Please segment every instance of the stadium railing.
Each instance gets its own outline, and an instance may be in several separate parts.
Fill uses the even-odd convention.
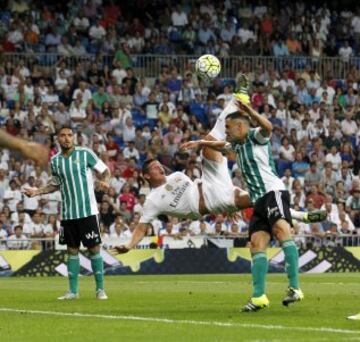
[[[186,236],[177,238],[169,237],[164,237],[160,240],[156,237],[145,237],[138,246],[138,248],[145,249],[155,247],[161,243],[161,248],[166,249],[200,248],[209,247],[225,248],[238,247],[246,247],[248,240],[247,234],[242,234],[236,237],[222,236],[224,235],[214,236]],[[319,247],[334,247],[338,246],[349,247],[353,247],[360,246],[360,235],[349,234],[337,235],[327,234],[323,236],[305,235],[295,235],[294,239],[297,245],[304,248]],[[0,241],[0,250],[13,249],[24,249],[47,250],[57,249],[58,250],[65,250],[67,246],[58,244],[58,237],[54,238],[31,238],[24,240],[8,240],[4,239]],[[129,239],[103,239],[103,249],[111,249],[115,246],[126,243]],[[278,243],[274,241],[271,245],[273,247],[279,247]]]
[[[326,57],[316,58],[305,56],[276,57],[272,56],[231,56],[226,58],[220,58],[222,63],[222,78],[234,78],[239,71],[249,70],[253,71],[274,69],[280,71],[287,68],[297,71],[302,71],[306,65],[309,65],[323,77],[329,76],[338,79],[344,79],[353,66],[360,68],[360,57],[352,57],[347,63],[338,57]],[[3,53],[2,63],[10,62],[15,65],[22,59],[29,68],[35,63],[40,67],[45,76],[55,76],[55,66],[62,60],[66,60],[68,68],[73,69],[78,63],[82,63],[82,69],[85,71],[89,68],[92,62],[99,62],[105,65],[112,66],[114,55],[92,55],[72,56],[70,57],[57,54],[41,53]],[[186,70],[192,70],[191,66],[195,63],[197,56],[193,55],[132,55],[133,67],[136,71],[137,77],[155,77],[159,76],[163,65],[177,65],[182,73]]]
[[[0,242],[0,250],[5,250],[9,249],[16,250],[25,250],[29,249],[38,250],[51,250],[55,248],[55,238],[29,238],[25,239],[18,239],[14,240],[6,239],[1,239]]]

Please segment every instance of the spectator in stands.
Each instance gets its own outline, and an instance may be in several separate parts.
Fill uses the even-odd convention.
[[[17,250],[29,249],[30,248],[30,244],[27,238],[22,232],[22,226],[18,226],[14,227],[14,234],[9,236],[7,240],[7,245],[8,249]]]
[[[16,206],[22,199],[22,195],[19,189],[17,182],[13,179],[9,182],[9,188],[5,191],[4,196],[5,203],[8,205],[11,212],[15,212],[16,210]]]
[[[339,49],[338,54],[341,58],[343,62],[348,63],[350,60],[350,58],[353,54],[353,50],[351,46],[350,46],[348,41],[347,40],[343,43],[345,44]]]
[[[312,186],[315,186],[319,184],[322,178],[322,176],[319,170],[318,169],[317,163],[318,162],[314,161],[310,163],[310,167],[306,173],[305,172],[304,184],[306,191],[309,191]]]

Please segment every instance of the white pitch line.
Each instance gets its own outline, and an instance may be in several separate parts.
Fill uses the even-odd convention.
[[[170,283],[174,284],[175,283],[179,283],[196,284],[207,284],[205,285],[214,284],[214,285],[221,284],[225,284],[228,282],[216,281],[209,281],[211,282],[203,281],[194,281],[178,280],[180,281],[175,280],[174,281],[170,281]],[[153,285],[154,283],[154,281],[137,281],[133,283],[140,284],[149,284]],[[157,283],[164,283],[161,281],[157,281]]]
[[[249,328],[253,328],[269,330],[288,330],[292,331],[315,332],[329,333],[352,334],[360,335],[360,331],[353,330],[322,327],[296,327],[277,325],[268,325],[244,323],[238,323],[214,321],[181,320],[176,320],[163,318],[119,315],[103,315],[97,314],[75,313],[52,311],[31,310],[11,308],[0,308],[0,312],[26,313],[30,314],[41,315],[74,317],[97,318],[113,320],[136,321],[144,321],[171,324],[181,324],[196,325],[211,326],[228,327]]]

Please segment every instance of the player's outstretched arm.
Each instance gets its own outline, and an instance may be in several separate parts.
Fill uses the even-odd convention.
[[[37,143],[18,138],[13,136],[9,134],[3,130],[0,130],[0,146],[13,150],[18,151],[25,157],[35,161],[38,165],[45,166],[48,162],[49,153],[48,149],[44,146]]]
[[[239,109],[247,114],[254,120],[258,123],[261,128],[261,134],[265,137],[269,137],[273,129],[273,125],[272,124],[266,117],[261,115],[251,107],[251,106],[240,101],[237,101],[237,105]]]
[[[196,149],[200,147],[208,147],[221,152],[227,152],[227,147],[229,143],[228,143],[224,141],[213,141],[203,140],[199,140],[197,141],[191,141],[184,143],[180,146],[180,149],[185,150]]]
[[[45,186],[40,188],[25,188],[23,191],[24,194],[28,197],[33,197],[37,196],[54,192],[60,189],[60,186],[52,183],[50,183]]]
[[[147,224],[145,223],[139,223],[135,228],[131,238],[130,242],[125,245],[116,246],[115,249],[118,253],[126,253],[133,248],[142,240],[145,235],[147,228]]]

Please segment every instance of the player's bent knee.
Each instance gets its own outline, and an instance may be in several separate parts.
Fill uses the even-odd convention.
[[[253,206],[249,195],[248,192],[245,191],[237,187],[236,187],[234,192],[235,198],[235,204],[238,209],[241,210],[248,208]]]
[[[270,236],[267,232],[263,231],[260,231],[253,234],[252,233],[250,244],[250,250],[252,254],[260,252],[265,252],[267,248],[268,244],[270,240]]]
[[[96,254],[100,252],[100,245],[97,245],[93,247],[89,247],[88,250],[91,254]]]
[[[279,241],[283,241],[291,239],[291,229],[290,225],[286,220],[282,219],[280,219],[273,225],[272,230],[274,237]]]

